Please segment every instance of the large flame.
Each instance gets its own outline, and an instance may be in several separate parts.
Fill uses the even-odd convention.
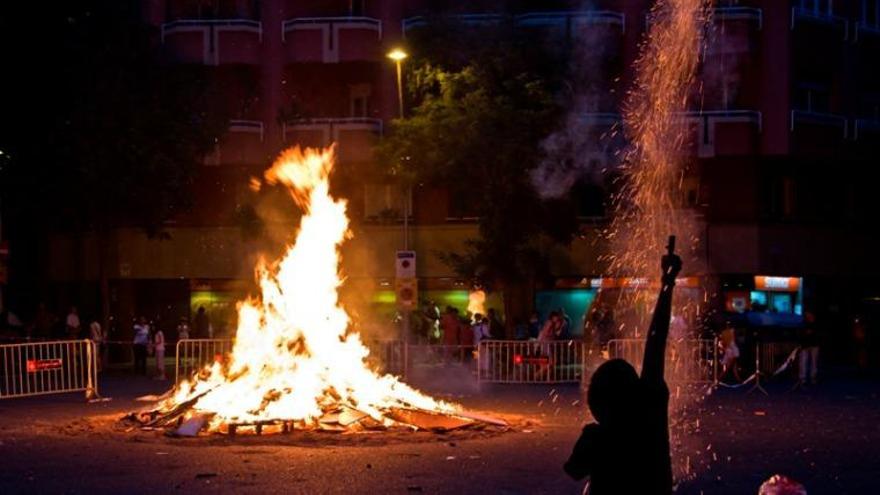
[[[448,412],[456,411],[458,407],[425,396],[390,375],[382,375],[370,369],[365,362],[369,352],[351,326],[349,316],[340,304],[338,290],[342,280],[339,270],[341,245],[350,235],[345,201],[331,197],[328,180],[335,160],[335,146],[323,150],[292,148],[285,151],[265,174],[266,183],[284,185],[303,212],[298,234],[281,259],[272,263],[260,262],[256,268],[262,295],[240,303],[235,343],[226,365],[215,364],[193,382],[184,382],[164,408],[194,400],[193,410],[214,414],[209,427],[214,430],[225,424],[243,424],[286,419],[312,425],[333,406],[343,405],[356,408],[388,426],[394,422],[383,413],[392,408],[414,408]]]

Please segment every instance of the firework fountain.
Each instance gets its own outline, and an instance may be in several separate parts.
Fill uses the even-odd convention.
[[[625,103],[624,127],[632,144],[623,158],[620,192],[613,199],[615,217],[607,233],[611,255],[608,260],[610,275],[651,281],[657,271],[657,253],[662,252],[669,234],[674,234],[680,241],[685,270],[692,275],[704,272],[705,262],[699,254],[702,242],[699,223],[693,211],[685,210],[683,185],[687,166],[685,159],[689,133],[682,116],[688,105],[709,21],[711,0],[657,0],[649,16],[649,29],[636,64],[635,83]],[[620,337],[642,337],[655,296],[654,291],[622,290],[615,304],[621,323],[618,332]],[[693,474],[691,458],[680,448],[681,434],[694,428],[683,419],[693,399],[679,395],[680,390],[673,390],[671,417],[672,423],[673,454],[679,479]],[[672,313],[699,315],[702,297],[690,298],[677,294]],[[686,368],[687,363],[673,362],[667,367],[667,378],[675,381],[675,373]],[[676,342],[670,342],[670,361],[692,359],[688,355],[675,352]]]

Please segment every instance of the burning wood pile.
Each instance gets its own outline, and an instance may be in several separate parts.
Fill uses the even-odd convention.
[[[193,436],[200,432],[268,434],[307,430],[356,432],[395,429],[448,431],[461,428],[504,427],[506,422],[465,412],[457,405],[430,398],[389,375],[382,375],[367,366],[368,352],[338,299],[338,289],[343,280],[339,270],[341,245],[350,235],[345,201],[331,197],[328,179],[334,163],[334,147],[322,150],[292,148],[284,152],[264,176],[264,183],[285,186],[304,213],[295,240],[280,259],[270,262],[261,259],[256,269],[261,295],[239,303],[236,339],[232,352],[223,363],[216,362],[158,399],[156,405],[126,417],[147,428],[164,428],[178,435]]]

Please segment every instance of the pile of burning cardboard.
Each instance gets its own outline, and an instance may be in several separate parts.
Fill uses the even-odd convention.
[[[291,433],[295,431],[317,431],[347,433],[393,431],[427,431],[440,433],[464,429],[480,430],[487,429],[502,431],[509,428],[509,424],[504,420],[468,411],[459,411],[455,413],[437,412],[417,408],[393,407],[384,410],[382,418],[377,419],[349,404],[328,405],[320,418],[309,422],[281,418],[247,422],[239,422],[234,420],[214,421],[216,414],[197,410],[193,407],[198,401],[198,396],[169,409],[153,406],[128,414],[122,420],[146,430],[164,430],[168,436],[195,436],[206,433],[215,433],[231,435],[242,434],[266,435]],[[170,392],[165,397],[145,396],[140,399],[150,401],[166,399]]]

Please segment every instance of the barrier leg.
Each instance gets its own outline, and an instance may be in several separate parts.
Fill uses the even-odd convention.
[[[761,384],[760,380],[762,373],[760,366],[761,362],[760,354],[761,348],[760,343],[756,343],[755,363],[756,369],[754,374],[755,380],[753,387],[748,390],[747,395],[755,391],[759,391],[765,395],[769,395],[765,388]]]
[[[87,377],[87,383],[85,393],[85,398],[87,401],[99,399],[96,366],[96,353],[94,348],[95,344],[92,340],[85,340],[87,367],[86,371]]]

